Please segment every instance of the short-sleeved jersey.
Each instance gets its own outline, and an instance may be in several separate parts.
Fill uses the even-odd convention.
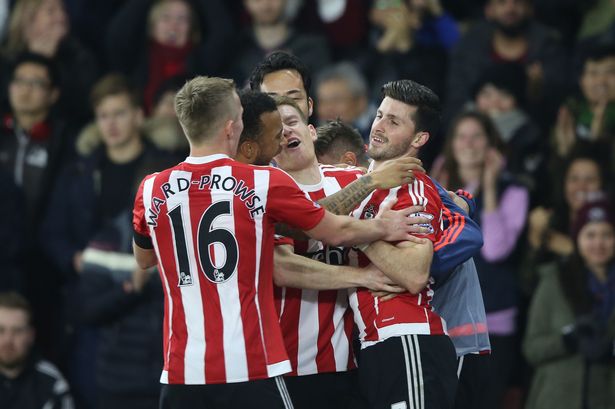
[[[354,319],[359,331],[362,347],[366,347],[393,336],[413,334],[421,334],[430,335],[445,334],[445,323],[431,308],[430,303],[433,293],[429,283],[419,294],[414,295],[407,292],[387,301],[381,302],[365,288],[349,289],[350,305],[354,313]],[[428,176],[422,173],[415,173],[416,180],[411,184],[387,190],[377,190],[373,192],[353,211],[352,215],[357,218],[366,219],[373,218],[378,212],[382,203],[397,198],[394,210],[404,209],[414,205],[423,205],[426,209],[420,214],[432,220],[430,224],[426,226],[430,229],[429,233],[421,235],[434,243],[438,241],[442,233],[442,204],[438,193],[433,183]],[[369,264],[369,260],[362,252],[352,252],[350,259],[351,265],[365,266]]]
[[[274,303],[272,270],[273,266],[274,225],[278,221],[303,230],[314,228],[324,218],[324,209],[307,198],[290,176],[278,169],[240,164],[223,154],[203,157],[190,157],[175,167],[145,178],[136,197],[133,222],[136,244],[146,249],[150,243],[156,253],[165,296],[164,341],[164,367],[160,382],[175,384],[208,384],[240,382],[277,376],[291,371]]]
[[[348,307],[348,297],[347,290],[332,290],[324,291],[290,288],[276,288],[276,305],[280,314],[280,322],[292,368],[290,375],[308,375],[320,373],[346,371],[357,367],[352,350],[352,331],[353,325],[352,312]],[[362,172],[354,168],[342,169],[331,166],[319,165],[321,180],[317,185],[298,185],[313,201],[318,201],[339,191],[352,182],[362,176]],[[345,266],[348,262],[348,249],[325,245],[321,241],[311,240],[294,240],[295,253],[330,264]]]

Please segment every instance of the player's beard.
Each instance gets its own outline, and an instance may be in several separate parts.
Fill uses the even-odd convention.
[[[403,140],[399,145],[393,145],[389,143],[385,146],[375,149],[370,146],[367,152],[368,156],[377,161],[380,161],[392,159],[403,156],[408,152],[411,142],[412,142],[410,138]]]

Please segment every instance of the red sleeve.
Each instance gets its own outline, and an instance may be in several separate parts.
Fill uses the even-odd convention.
[[[140,184],[135,200],[133,211],[133,219],[134,239],[136,244],[140,247],[146,249],[152,249],[153,246],[145,217],[145,211],[143,199],[143,191],[145,182],[147,179],[146,177]]]
[[[307,198],[305,194],[288,174],[278,169],[272,169],[268,197],[267,208],[275,222],[282,222],[292,227],[304,230],[309,230],[315,227],[325,217],[325,209],[318,204]]]
[[[412,185],[405,185],[400,188],[397,195],[398,199],[397,203],[393,207],[394,210],[404,209],[414,205],[425,205],[425,210],[414,215],[421,216],[430,219],[430,223],[424,226],[430,229],[430,233],[414,234],[415,236],[427,238],[435,244],[440,238],[442,234],[442,203],[437,190],[429,178],[423,174],[418,174]]]

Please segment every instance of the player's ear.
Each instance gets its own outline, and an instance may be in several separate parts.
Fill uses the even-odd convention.
[[[317,137],[317,132],[315,128],[312,124],[307,124],[310,135],[310,137],[312,141],[316,141]]]
[[[312,116],[313,110],[313,99],[310,97],[308,97],[308,118]]]
[[[355,152],[347,151],[340,158],[340,163],[344,163],[352,166],[356,166],[357,165],[357,161],[356,156],[354,153]]]
[[[417,132],[413,138],[411,145],[413,147],[417,149],[421,148],[424,145],[428,142],[430,136],[431,135],[427,132],[421,131],[423,132]]]

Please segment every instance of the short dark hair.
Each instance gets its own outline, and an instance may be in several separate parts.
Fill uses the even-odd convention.
[[[590,61],[600,61],[611,57],[615,57],[615,44],[602,43],[588,48],[582,52],[583,65]]]
[[[103,77],[96,82],[93,87],[90,94],[90,101],[91,105],[94,110],[101,104],[104,99],[110,96],[124,95],[128,96],[131,104],[135,107],[140,107],[140,99],[135,88],[127,77],[121,74],[113,73]]]
[[[18,55],[14,62],[12,69],[12,76],[14,76],[15,72],[20,65],[25,64],[33,64],[42,66],[46,68],[52,88],[60,86],[60,74],[57,66],[55,62],[51,59],[43,55],[29,52],[25,52]]]
[[[10,292],[6,292],[0,293],[0,308],[3,308],[15,310],[21,310],[27,313],[28,317],[28,323],[31,323],[32,317],[32,311],[31,306],[27,299],[20,294],[11,290]]]
[[[367,162],[367,156],[364,142],[360,134],[357,130],[338,119],[329,122],[317,128],[317,138],[314,143],[316,154],[319,156],[330,153],[337,156],[341,156],[345,152],[349,151],[354,152],[359,162]]]
[[[440,125],[440,117],[441,109],[439,97],[429,88],[411,80],[398,80],[386,83],[382,88],[382,97],[389,97],[409,105],[416,106],[417,110],[413,118],[417,132],[428,132],[433,138]]]
[[[287,69],[292,70],[296,70],[301,76],[304,88],[308,97],[310,96],[311,82],[312,82],[310,72],[307,66],[296,56],[285,51],[275,51],[269,55],[254,68],[249,79],[250,89],[255,90],[260,90],[263,79],[267,74]]]
[[[266,94],[258,91],[247,90],[240,94],[240,98],[243,109],[242,119],[243,121],[244,127],[240,137],[239,144],[240,144],[248,140],[258,140],[262,134],[263,128],[263,124],[260,117],[264,113],[277,111],[277,106],[273,98]]]

